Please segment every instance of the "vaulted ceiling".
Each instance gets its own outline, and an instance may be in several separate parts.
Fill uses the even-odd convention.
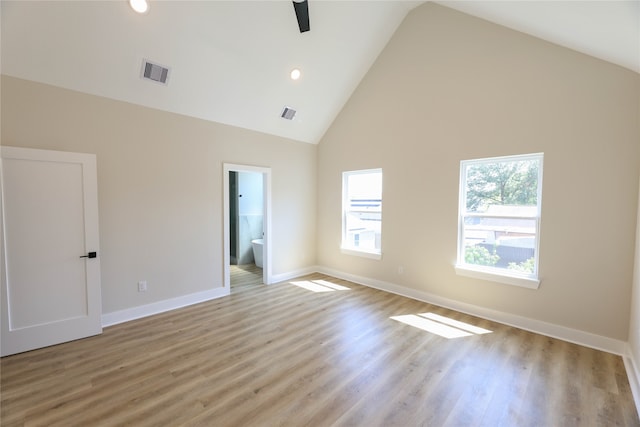
[[[300,34],[291,1],[151,1],[149,11],[142,15],[134,13],[126,1],[3,1],[1,5],[1,65],[3,74],[168,111],[254,130],[310,143],[317,143],[406,15],[423,1],[341,1],[309,0],[311,31]],[[602,59],[640,73],[640,0],[627,1],[442,1],[438,3]],[[170,68],[169,83],[165,86],[141,78],[142,61],[146,59]],[[294,120],[280,118],[284,106],[297,110]],[[296,82],[290,78],[290,71],[298,67],[303,75]]]

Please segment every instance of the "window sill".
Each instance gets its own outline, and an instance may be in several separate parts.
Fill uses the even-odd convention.
[[[341,252],[345,254],[363,257],[373,259],[379,260],[383,258],[381,252],[376,252],[361,250],[353,249],[349,248],[341,247]]]
[[[499,274],[494,272],[479,268],[474,268],[467,266],[455,265],[456,274],[463,276],[479,279],[526,288],[533,289],[538,289],[540,284],[540,280],[533,278],[519,276]]]

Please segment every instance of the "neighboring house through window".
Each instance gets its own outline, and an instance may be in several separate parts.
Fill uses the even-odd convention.
[[[377,169],[362,170],[343,172],[342,237],[341,247],[343,252],[377,259],[381,259],[382,192],[382,169]]]
[[[504,283],[532,288],[539,287],[538,267],[542,184],[543,153],[535,154],[462,161],[460,175],[458,251],[456,269],[459,274]]]

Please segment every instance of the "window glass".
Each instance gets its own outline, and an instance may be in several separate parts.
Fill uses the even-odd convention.
[[[343,218],[342,249],[352,251],[377,254],[381,253],[382,194],[382,170],[377,168],[372,170],[352,171],[343,173]]]
[[[461,164],[458,253],[457,266],[471,268],[500,275],[538,279],[538,255],[541,203],[542,173],[543,154],[526,155],[463,161]]]

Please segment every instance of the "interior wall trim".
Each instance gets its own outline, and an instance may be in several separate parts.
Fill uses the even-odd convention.
[[[190,294],[177,297],[152,303],[103,314],[101,319],[103,327],[107,327],[137,319],[169,311],[195,304],[226,296],[230,294],[230,290],[227,286]]]
[[[321,268],[317,266],[313,266],[284,273],[278,274],[272,276],[272,283],[278,283],[298,278],[302,276],[319,272]]]
[[[478,317],[569,342],[627,357],[627,342],[586,332],[542,321],[461,302],[451,299],[445,298],[426,292],[383,281],[351,274],[325,267],[319,266],[318,272],[373,288],[447,308]]]
[[[215,289],[194,293],[152,303],[103,314],[101,318],[103,328],[130,321],[196,304],[230,295],[230,287],[221,287]],[[282,282],[319,271],[319,267],[314,266],[281,274],[273,275],[272,283]]]
[[[628,343],[623,341],[537,320],[453,300],[388,282],[351,274],[323,266],[313,266],[272,276],[272,283],[278,283],[316,272],[329,275],[365,286],[403,296],[511,326],[554,338],[619,355],[625,358],[625,364],[639,386],[638,390],[640,395],[640,377],[635,367],[635,362],[630,355]],[[199,303],[226,296],[230,294],[228,286],[213,289],[108,313],[102,314],[102,326],[106,327]]]
[[[628,346],[627,351],[627,355],[623,357],[625,368],[635,404],[637,410],[640,409],[640,377],[637,364],[635,360],[634,356],[631,350],[630,346]]]

